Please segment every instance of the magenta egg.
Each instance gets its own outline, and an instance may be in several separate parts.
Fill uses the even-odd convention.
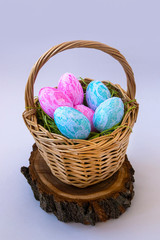
[[[72,102],[73,102],[73,106],[74,105],[82,104],[84,96],[83,89],[78,79],[71,73],[66,73],[62,75],[59,81],[58,87],[58,91],[59,90],[63,91],[66,95],[68,95]]]
[[[57,108],[63,106],[73,107],[73,104],[70,98],[63,92],[55,88],[49,87],[43,87],[39,92],[39,101],[40,105],[44,112],[52,118],[54,118],[54,113]]]
[[[93,119],[94,111],[88,107],[82,104],[80,105],[78,105],[74,106],[74,108],[82,113],[87,117],[90,122],[91,126],[91,130],[92,132],[97,131],[94,127],[93,123]]]

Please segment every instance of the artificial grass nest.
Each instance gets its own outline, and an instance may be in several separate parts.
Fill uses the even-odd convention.
[[[40,104],[38,100],[38,97],[36,97],[35,100],[36,105],[36,109],[37,123],[44,127],[47,130],[52,133],[63,135],[59,130],[56,124],[55,123],[54,119],[53,119],[44,112],[40,106]],[[120,92],[118,92],[110,82],[107,82],[103,84],[105,84],[109,90],[111,94],[111,97],[120,97],[122,100],[123,101],[125,110],[123,118],[124,118],[125,114],[132,109],[136,107],[134,106],[130,107],[128,110],[127,105],[129,103],[137,101],[135,99],[128,102],[125,102],[123,98],[121,97]],[[115,130],[120,127],[125,127],[120,123],[124,120],[122,118],[122,121],[111,128],[103,131],[101,132],[91,132],[90,134],[86,140],[90,140],[104,135],[108,135],[112,133]],[[86,96],[86,90],[88,85],[83,78],[80,77],[81,83],[84,93],[84,99],[83,103],[86,107],[87,106],[86,99],[85,94]],[[130,127],[131,131],[133,130]],[[129,126],[124,126],[127,127]]]

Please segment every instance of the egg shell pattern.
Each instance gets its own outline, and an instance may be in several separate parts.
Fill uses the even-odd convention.
[[[52,118],[54,118],[54,113],[57,108],[61,106],[66,106],[73,107],[73,104],[71,100],[66,94],[61,91],[56,89],[57,88],[46,87],[44,88],[42,88],[39,92],[39,99],[40,105],[44,112]]]
[[[58,88],[58,89],[62,91],[67,95],[69,96],[73,103],[73,105],[75,105],[82,104],[83,102],[84,95],[82,86],[81,85],[77,78],[71,73],[66,73],[62,75],[59,81]]]
[[[89,121],[86,116],[85,117],[82,113],[75,109],[70,107],[61,107],[57,108],[54,114],[54,119],[57,126],[61,133],[65,136],[71,139],[86,139],[89,135],[91,130],[91,126]]]
[[[77,106],[73,107],[82,113],[87,117],[90,122],[91,126],[91,131],[93,132],[97,130],[95,129],[93,123],[93,119],[94,111],[88,107],[82,104],[80,105],[75,105]]]
[[[113,97],[106,100],[102,103],[99,106],[96,110],[93,117],[93,123],[96,129],[100,131],[101,132],[103,131],[111,128],[117,124],[122,120],[124,113],[124,105],[121,99],[122,98],[115,97]]]
[[[100,81],[95,80],[95,81],[90,82],[88,86],[87,85],[86,96],[87,105],[92,109],[95,111],[98,106],[107,99],[111,97],[111,94],[107,87]]]

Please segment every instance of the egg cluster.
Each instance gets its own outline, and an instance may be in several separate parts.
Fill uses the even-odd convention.
[[[90,132],[101,132],[111,128],[117,124],[122,120],[124,113],[124,105],[121,98],[115,97],[111,97],[111,94],[109,90],[102,82],[98,81],[93,81],[88,84],[86,91],[86,101],[88,106],[83,105],[84,98],[84,94],[83,89],[79,81],[72,73],[66,73],[61,76],[57,88],[47,87],[42,88],[39,92],[39,101],[40,105],[44,112],[52,118],[55,122],[60,132],[65,136],[71,139],[85,139],[89,137]]]

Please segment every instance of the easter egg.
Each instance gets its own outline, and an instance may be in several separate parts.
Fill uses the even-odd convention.
[[[89,135],[91,130],[91,126],[89,121],[86,116],[85,117],[82,113],[75,109],[70,107],[64,107],[66,106],[57,108],[54,114],[54,119],[57,126],[59,130],[62,134],[68,138],[73,139],[86,139]]]
[[[58,88],[58,89],[62,91],[67,95],[68,95],[71,100],[73,102],[73,106],[74,105],[82,104],[83,102],[84,95],[82,86],[81,85],[77,78],[71,73],[66,73],[62,75],[59,81]]]
[[[57,108],[61,106],[64,106],[73,107],[73,104],[71,100],[66,94],[61,91],[56,89],[57,88],[47,87],[43,87],[39,92],[39,97],[38,95],[40,105],[44,112],[52,118],[54,118],[54,113]]]
[[[91,126],[91,130],[92,132],[96,130],[94,127],[93,123],[93,119],[94,111],[88,107],[82,104],[81,105],[77,105],[73,107],[82,113],[87,117],[90,122]]]
[[[91,81],[87,87],[86,93],[86,97],[87,105],[92,109],[95,111],[98,106],[107,99],[111,97],[110,91],[108,89],[101,81],[94,80],[96,81]]]
[[[94,114],[93,118],[93,122],[94,126],[97,130],[101,132],[103,131],[111,128],[117,124],[120,123],[123,117],[124,113],[124,105],[121,99],[122,98],[115,97],[113,97],[106,100],[98,106]]]

